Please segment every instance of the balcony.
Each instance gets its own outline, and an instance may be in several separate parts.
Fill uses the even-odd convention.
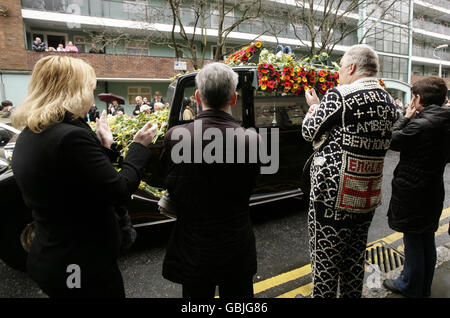
[[[413,21],[413,25],[415,29],[420,29],[436,33],[438,33],[445,36],[450,34],[450,27],[440,24],[431,22],[418,19],[414,19]]]
[[[420,0],[423,2],[431,4],[444,8],[448,8],[449,2],[448,0]]]
[[[112,78],[135,79],[168,79],[174,76],[179,71],[174,71],[174,58],[162,57],[140,56],[105,54],[72,53],[50,52],[41,52],[27,51],[27,69],[32,70],[37,61],[42,58],[51,55],[63,55],[82,59],[89,63],[95,70],[97,78]],[[186,59],[181,60],[187,62],[189,72],[193,70],[192,63]]]
[[[415,56],[423,57],[427,58],[436,59],[433,55],[434,48],[430,47],[424,47],[417,45],[413,45],[413,51],[412,55]],[[443,60],[450,61],[450,52],[449,52],[441,50],[437,53],[441,58]]]

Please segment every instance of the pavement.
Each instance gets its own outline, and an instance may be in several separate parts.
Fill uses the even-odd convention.
[[[450,243],[447,243],[437,248],[437,261],[435,273],[434,275],[430,298],[450,298]],[[393,293],[380,286],[379,284],[375,284],[369,279],[366,283],[363,290],[363,298],[405,298],[401,295]],[[395,279],[401,274],[402,266],[396,269],[387,273],[381,273],[381,278],[378,282],[382,283],[384,279]],[[372,287],[372,285],[378,285],[376,287]]]

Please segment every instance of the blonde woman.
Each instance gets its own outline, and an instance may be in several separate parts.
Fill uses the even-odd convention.
[[[130,226],[129,217],[119,207],[125,205],[139,184],[141,176],[140,172],[148,160],[149,154],[148,146],[155,135],[156,128],[148,124],[137,132],[120,172],[116,171],[110,161],[118,154],[112,150],[113,140],[107,120],[105,110],[97,121],[97,133],[93,132],[83,120],[94,100],[93,92],[96,85],[96,76],[92,67],[82,60],[65,56],[49,56],[39,60],[34,68],[26,98],[14,114],[12,120],[14,125],[24,128],[17,141],[12,161],[13,172],[25,202],[32,211],[36,226],[36,233],[28,258],[27,266],[29,275],[49,297],[125,297],[122,277],[116,262],[122,238],[120,229],[123,221]],[[93,201],[92,193],[96,194]]]

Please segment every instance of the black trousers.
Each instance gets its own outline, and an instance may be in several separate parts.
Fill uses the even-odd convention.
[[[253,275],[240,278],[231,278],[218,283],[202,282],[197,283],[193,284],[182,284],[182,298],[214,298],[216,286],[220,287],[219,288],[219,294],[220,298],[254,298],[253,283]]]
[[[83,281],[80,288],[50,288],[42,286],[39,286],[45,294],[46,294],[51,298],[125,298],[125,291],[122,276],[119,268],[117,264],[112,264],[109,270],[102,272],[99,276]]]

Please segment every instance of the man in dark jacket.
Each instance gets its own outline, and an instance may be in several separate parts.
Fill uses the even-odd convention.
[[[249,200],[259,169],[258,163],[236,163],[236,150],[244,146],[246,159],[249,155],[249,140],[259,140],[259,135],[252,131],[243,129],[227,111],[236,101],[237,74],[224,64],[212,63],[203,68],[195,78],[198,89],[196,93],[197,101],[202,103],[204,111],[193,122],[170,129],[165,137],[165,147],[162,160],[167,164],[168,173],[166,184],[171,199],[177,211],[177,220],[168,244],[163,266],[163,275],[166,279],[181,284],[183,297],[214,297],[217,285],[221,297],[253,297],[253,276],[257,270],[255,240],[249,216]],[[224,146],[223,152],[216,149],[213,162],[208,160],[206,154],[214,142],[217,147]],[[209,131],[221,135],[222,139],[216,137],[213,142],[201,137]],[[225,143],[227,133],[236,133],[235,142],[231,147]],[[184,144],[182,160],[179,160],[180,146]],[[234,161],[230,159],[229,154],[234,152]],[[179,141],[180,133],[184,138]]]
[[[36,37],[35,41],[33,43],[33,47],[32,45],[33,51],[41,52],[46,51],[47,51],[47,47],[44,41],[43,43],[39,37]]]
[[[392,181],[392,194],[388,214],[389,224],[392,229],[404,233],[405,256],[406,256],[403,272],[396,280],[385,280],[384,285],[387,289],[404,295],[408,297],[426,297],[431,295],[431,287],[436,261],[435,231],[438,229],[440,216],[442,212],[445,191],[444,189],[443,176],[446,164],[450,161],[450,109],[442,106],[446,98],[447,88],[445,81],[437,77],[427,77],[415,83],[411,89],[413,97],[404,117],[395,125],[390,149],[400,152],[400,160],[394,172],[394,177]]]

